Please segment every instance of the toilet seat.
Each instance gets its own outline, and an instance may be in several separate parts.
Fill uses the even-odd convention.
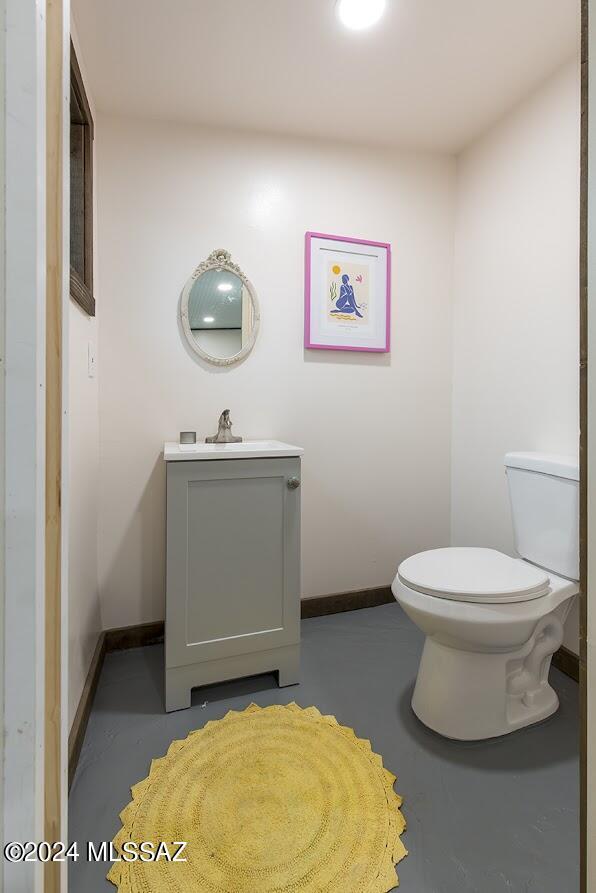
[[[484,548],[460,547],[448,547],[415,554],[402,562],[398,569],[398,577],[404,585],[419,592],[448,600],[490,604],[524,602],[544,596],[550,591],[549,577],[545,571],[519,559],[515,559],[496,550]]]

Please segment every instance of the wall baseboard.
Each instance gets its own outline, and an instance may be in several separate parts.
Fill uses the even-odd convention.
[[[164,621],[156,621],[126,627],[110,629],[100,633],[69,737],[69,789],[74,777],[105,655],[111,652],[160,643],[164,638]],[[321,596],[305,598],[301,602],[301,618],[305,619],[390,604],[394,599],[390,586],[384,586]],[[553,655],[553,665],[576,681],[579,681],[579,657],[563,646]]]
[[[68,786],[70,790],[81,751],[86,730],[106,651],[106,632],[100,632],[76,712],[68,738]]]
[[[390,585],[334,594],[306,598],[301,600],[301,617],[304,619],[383,605],[395,601]]]
[[[569,676],[577,682],[579,682],[579,656],[564,646],[561,646],[557,652],[553,655],[552,664],[562,672]]]
[[[105,631],[106,645],[106,653],[160,643],[164,638],[164,621],[156,621],[120,628],[114,628]]]

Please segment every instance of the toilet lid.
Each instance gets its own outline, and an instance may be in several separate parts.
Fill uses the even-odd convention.
[[[452,547],[432,550],[416,554],[403,561],[398,569],[398,578],[409,588],[431,595],[451,600],[481,603],[506,603],[526,601],[545,595],[549,590],[549,577],[544,571],[519,559],[514,559],[496,550],[484,548],[469,548]]]

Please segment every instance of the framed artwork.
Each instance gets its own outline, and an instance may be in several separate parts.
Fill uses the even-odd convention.
[[[305,249],[305,348],[319,349],[385,352],[390,350],[391,249],[389,244],[307,231]]]

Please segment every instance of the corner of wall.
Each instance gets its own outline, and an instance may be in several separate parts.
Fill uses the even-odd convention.
[[[457,209],[455,217],[453,319],[452,491],[451,536],[453,545],[487,546],[514,554],[513,534],[502,458],[508,450],[540,450],[559,453],[576,453],[579,427],[579,69],[572,59],[458,156]],[[573,637],[573,618],[569,619],[569,635]]]
[[[69,361],[68,376],[69,398],[69,491],[70,495],[69,516],[69,724],[73,721],[98,637],[102,628],[98,584],[98,536],[99,458],[98,351],[98,317],[89,317],[71,298],[69,318]],[[87,84],[85,61],[82,57],[75,24],[71,15],[71,35],[85,84]],[[98,276],[96,230],[96,210],[97,190],[94,194],[94,288],[97,298]],[[95,354],[95,377],[89,375],[89,351]],[[93,98],[88,92],[88,98],[95,118]],[[101,302],[96,301],[97,313]]]

